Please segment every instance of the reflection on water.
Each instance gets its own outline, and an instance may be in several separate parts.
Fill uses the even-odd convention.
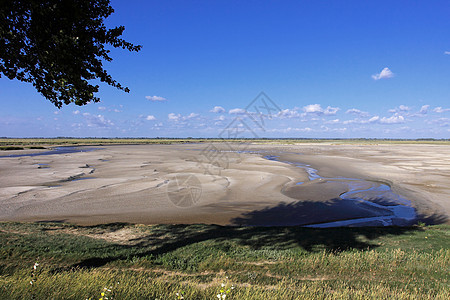
[[[319,227],[323,228],[330,227],[353,226],[389,226],[393,225],[402,226],[411,225],[416,218],[416,211],[411,205],[410,201],[393,192],[390,186],[384,183],[373,181],[354,178],[346,178],[342,177],[334,178],[324,178],[317,174],[317,170],[308,165],[289,161],[280,161],[302,168],[307,172],[310,182],[317,180],[332,182],[337,182],[348,186],[347,191],[338,196],[341,200],[350,201],[355,206],[362,207],[370,212],[373,216],[319,223],[308,225],[305,227]],[[266,159],[279,161],[277,156],[267,154]],[[305,182],[299,182],[296,184],[301,186]]]

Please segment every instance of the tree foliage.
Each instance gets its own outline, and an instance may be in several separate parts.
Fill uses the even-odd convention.
[[[112,61],[108,47],[122,48],[131,51],[139,51],[142,46],[137,46],[120,38],[125,28],[120,26],[108,30],[103,21],[114,12],[109,0],[0,0],[0,77],[3,75],[10,79],[16,79],[33,84],[37,91],[59,108],[66,104],[73,102],[77,105],[83,105],[92,102],[100,102],[99,98],[94,95],[99,89],[99,85],[91,84],[93,80],[99,80],[126,92],[130,92],[128,88],[123,86],[111,77],[103,67],[103,61]]]

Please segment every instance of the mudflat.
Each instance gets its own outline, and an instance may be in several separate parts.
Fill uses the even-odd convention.
[[[390,193],[408,201],[407,205],[415,208],[417,219],[432,223],[446,223],[450,214],[450,147],[446,145],[424,144],[354,144],[350,145],[320,144],[276,145],[262,144],[201,143],[197,144],[157,145],[123,145],[103,146],[99,149],[92,151],[32,156],[0,157],[0,221],[60,221],[88,225],[116,222],[151,224],[201,223],[227,225],[304,225],[345,220],[367,218],[383,215],[382,208],[364,205],[353,205],[352,201],[340,199],[341,195],[349,192],[349,182],[353,184],[355,179],[362,180],[369,187],[360,189],[369,191],[372,184],[380,183],[391,188]],[[315,169],[320,178],[311,178],[307,171],[298,165],[307,165]],[[27,154],[22,151],[7,151],[0,155]],[[389,206],[389,200],[382,199],[384,205]]]

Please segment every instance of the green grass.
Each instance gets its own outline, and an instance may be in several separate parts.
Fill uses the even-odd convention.
[[[444,225],[401,228],[352,228],[318,229],[295,227],[227,227],[208,225],[158,225],[152,226],[121,224],[111,224],[85,227],[59,223],[0,223],[0,299],[23,299],[27,298],[44,299],[98,299],[103,289],[111,287],[108,298],[123,299],[177,299],[176,293],[184,292],[184,299],[216,299],[223,283],[226,289],[234,285],[226,299],[448,299],[450,295],[449,277],[450,269],[450,226]],[[35,262],[40,263],[34,273],[33,266]]]
[[[430,139],[403,140],[399,139],[271,139],[267,138],[253,139],[230,139],[208,138],[0,138],[0,147],[24,146],[34,150],[36,146],[42,145],[47,146],[71,146],[102,145],[125,144],[169,144],[192,143],[230,142],[237,143],[279,144],[289,144],[320,143],[329,143],[339,145],[351,145],[362,144],[366,145],[377,144],[423,144],[450,145],[450,139],[442,139],[438,140]]]
[[[150,139],[144,138],[142,139],[130,138],[59,138],[0,138],[0,146],[25,146],[31,149],[42,149],[38,147],[42,145],[49,146],[75,146],[98,145],[127,144],[168,144],[191,143],[196,143],[205,142],[207,139],[169,139],[159,138]]]

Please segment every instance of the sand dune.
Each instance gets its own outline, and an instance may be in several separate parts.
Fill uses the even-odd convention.
[[[150,224],[161,223],[196,223],[248,225],[292,225],[317,223],[355,217],[369,216],[374,212],[361,206],[357,209],[346,206],[336,199],[349,188],[337,181],[310,182],[307,173],[294,165],[281,162],[286,161],[310,164],[323,177],[346,177],[388,183],[394,192],[409,200],[421,218],[442,223],[450,212],[450,147],[435,145],[321,145],[315,144],[279,145],[187,144],[183,145],[127,145],[105,146],[95,151],[38,156],[6,157],[0,158],[0,220],[19,221],[63,221],[81,224],[94,224],[110,222],[126,222]],[[280,161],[266,160],[264,155],[276,155]],[[297,182],[306,182],[298,187]]]

